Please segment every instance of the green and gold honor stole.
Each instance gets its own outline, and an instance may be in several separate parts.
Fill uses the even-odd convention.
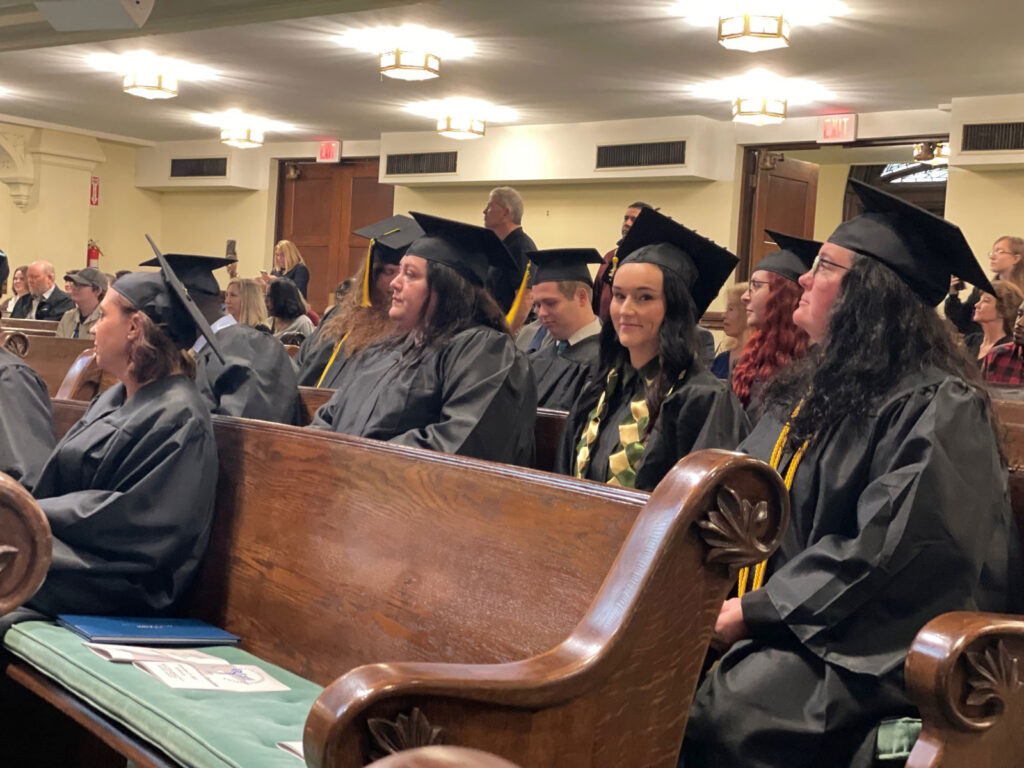
[[[783,428],[775,444],[770,460],[770,466],[779,473],[785,446],[789,437],[792,421],[798,414],[803,403],[802,399],[793,411]],[[809,444],[809,440],[805,440],[799,447],[790,461],[783,476],[784,483],[787,493],[791,490],[794,478],[799,465]],[[759,563],[755,566],[750,592],[759,589],[763,586],[768,560]],[[741,597],[748,591],[747,586],[750,574],[750,567],[744,567],[739,570],[737,596]]]
[[[644,453],[650,416],[646,398],[646,389],[654,380],[643,380],[641,372],[637,371],[637,375],[644,381],[644,393],[639,399],[630,401],[629,415],[618,425],[620,441],[608,460],[610,477],[605,484],[635,489],[636,467]],[[607,416],[608,399],[615,391],[620,375],[620,369],[617,365],[608,374],[605,390],[601,395],[596,407],[591,412],[576,449],[575,477],[583,480],[590,465],[592,448],[600,433],[601,425]],[[665,396],[666,400],[676,388],[674,384]],[[679,375],[678,380],[682,380],[686,373],[686,368]]]

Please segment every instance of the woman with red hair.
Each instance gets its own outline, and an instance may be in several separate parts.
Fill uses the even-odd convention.
[[[792,316],[800,301],[802,290],[796,280],[809,269],[820,248],[821,243],[765,230],[782,249],[764,256],[757,266],[741,299],[746,306],[747,323],[752,333],[745,345],[731,377],[733,389],[754,424],[761,416],[761,392],[768,380],[780,369],[804,355],[808,345],[808,335],[793,323]]]

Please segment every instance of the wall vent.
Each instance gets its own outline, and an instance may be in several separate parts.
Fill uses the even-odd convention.
[[[650,167],[663,166],[685,166],[686,140],[654,142],[597,146],[597,169]]]
[[[961,151],[1003,151],[1024,150],[1024,122],[1011,122],[1007,123],[965,124],[962,131]]]
[[[457,169],[457,151],[443,152],[416,153],[406,154],[388,154],[386,158],[386,175],[441,174],[455,173]]]
[[[214,158],[180,158],[172,159],[170,177],[175,178],[220,177],[227,177],[227,157],[216,157]]]

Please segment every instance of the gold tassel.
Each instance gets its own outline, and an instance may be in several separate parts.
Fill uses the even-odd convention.
[[[609,280],[613,278],[615,274],[619,260],[617,254],[617,249],[616,252],[612,257],[611,264],[610,268],[608,272],[608,276]]]
[[[506,316],[506,322],[511,326],[517,314],[526,290],[528,286],[530,271],[532,264],[528,261],[521,284],[517,292],[513,303]]]
[[[367,307],[371,306],[369,290],[371,273],[371,265],[372,251],[376,240],[371,237],[367,250],[364,266],[364,274],[362,284],[362,290],[361,307]]]

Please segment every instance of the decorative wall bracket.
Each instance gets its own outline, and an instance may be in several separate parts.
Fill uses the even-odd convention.
[[[29,154],[27,148],[30,133],[15,126],[0,129],[0,182],[7,186],[13,203],[24,211],[29,205],[36,179],[35,164]]]

